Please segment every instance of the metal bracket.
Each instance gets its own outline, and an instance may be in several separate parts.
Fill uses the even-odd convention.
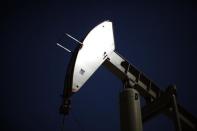
[[[68,115],[71,108],[71,101],[69,98],[68,100],[64,100],[63,105],[62,103],[59,109],[59,112],[64,115]]]

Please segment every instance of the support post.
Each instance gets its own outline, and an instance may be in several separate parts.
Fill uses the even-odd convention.
[[[168,85],[167,92],[170,96],[171,98],[171,105],[173,112],[174,119],[175,129],[177,131],[182,131],[180,119],[179,111],[177,103],[176,94],[176,85],[170,85],[169,87]]]
[[[181,125],[180,121],[178,108],[176,98],[176,96],[174,94],[170,97],[172,97],[172,101],[174,113],[174,118],[175,116],[174,120],[176,129],[176,131],[182,131]]]
[[[142,124],[141,113],[140,102],[140,98],[139,94],[137,90],[133,88],[124,88],[122,92],[120,92],[120,121],[121,131],[142,131]]]

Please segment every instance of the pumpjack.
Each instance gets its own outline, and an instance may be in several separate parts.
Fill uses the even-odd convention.
[[[115,45],[113,31],[113,26],[111,21],[104,21],[91,30],[86,37],[82,43],[76,40],[76,39],[69,35],[68,36],[75,40],[79,43],[72,54],[72,56],[68,66],[64,83],[63,98],[61,105],[59,110],[61,114],[68,116],[71,105],[71,98],[73,94],[77,93],[84,84],[93,74],[100,66],[104,66],[120,79],[123,83],[123,87],[119,95],[120,115],[120,123],[121,131],[143,131],[142,125],[149,120],[159,114],[163,114],[173,120],[175,127],[175,131],[197,131],[197,119],[182,106],[181,106],[177,100],[177,93],[175,85],[171,85],[164,91],[144,74],[144,73],[139,70],[128,61],[115,51]],[[145,104],[142,108],[140,105],[140,97],[143,97],[145,100]]]

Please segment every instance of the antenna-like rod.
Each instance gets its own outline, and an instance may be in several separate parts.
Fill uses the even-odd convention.
[[[70,53],[71,51],[70,50],[63,46],[58,43],[56,43],[57,45]]]
[[[72,36],[67,33],[65,33],[68,37],[72,39],[78,43],[82,45],[83,43],[78,40]]]

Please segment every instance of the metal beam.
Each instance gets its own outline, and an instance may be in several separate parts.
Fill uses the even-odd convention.
[[[131,62],[129,62],[117,53],[115,52],[113,52],[109,57],[103,64],[103,65],[120,79],[123,81],[127,80],[128,78],[130,83],[129,83],[131,87],[134,87],[147,102],[147,103],[152,103],[157,102],[155,101],[166,93],[158,87],[155,83],[146,76],[134,66],[129,63]],[[197,130],[197,121],[195,117],[193,116],[182,107],[178,104],[179,116],[180,120],[183,131],[186,130],[190,130],[192,131]],[[168,110],[168,111],[164,113],[171,118],[172,120],[173,118],[173,116],[172,111]],[[146,114],[149,118],[151,116],[147,114]],[[150,104],[147,104],[147,105],[148,106]],[[128,71],[126,70],[129,69]],[[154,107],[149,107],[152,108]],[[154,114],[152,111],[151,112]]]

